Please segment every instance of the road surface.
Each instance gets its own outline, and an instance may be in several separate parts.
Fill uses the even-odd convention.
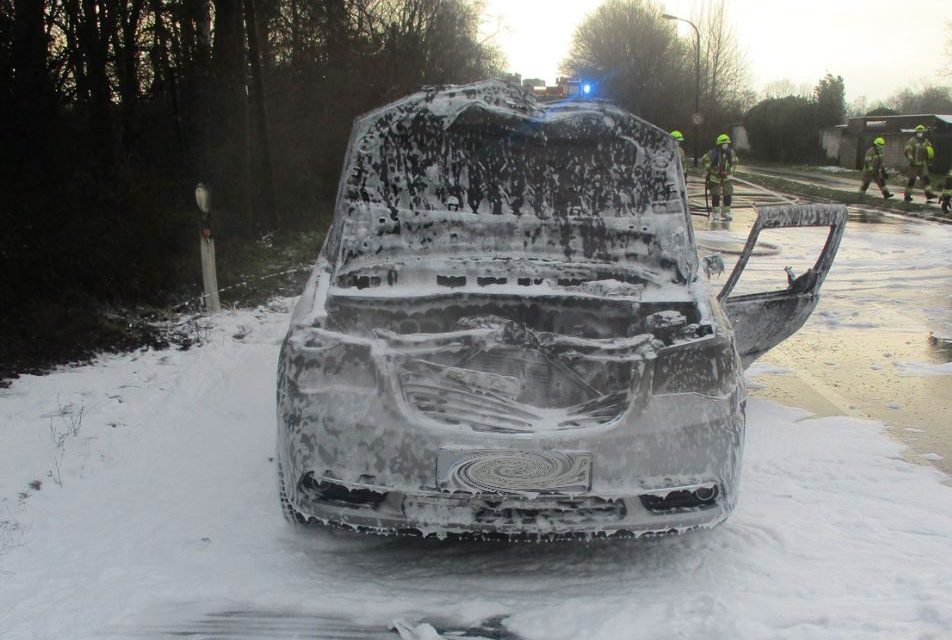
[[[872,206],[851,206],[849,222],[834,266],[823,288],[821,301],[810,320],[798,333],[756,363],[754,370],[764,372],[752,380],[751,394],[807,409],[817,416],[843,415],[875,419],[888,425],[895,436],[910,446],[908,459],[932,464],[952,474],[952,341],[952,226],[887,213]],[[770,244],[766,254],[751,260],[741,292],[785,287],[783,268],[790,264],[798,274],[813,262],[826,233],[813,229],[778,231],[761,237]],[[701,253],[721,251],[729,273],[754,218],[753,202],[768,204],[779,200],[783,194],[772,195],[740,185],[731,224],[711,223],[701,216],[693,216]],[[700,183],[692,182],[689,189],[693,206],[704,206]]]

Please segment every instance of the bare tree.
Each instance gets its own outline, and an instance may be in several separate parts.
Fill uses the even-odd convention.
[[[67,26],[66,34],[75,40],[67,45],[73,50],[76,88],[80,102],[88,106],[90,130],[95,151],[94,157],[98,158],[100,169],[107,169],[113,165],[112,98],[112,87],[109,70],[110,45],[113,39],[117,23],[116,6],[107,0],[64,0]]]
[[[564,69],[569,74],[591,77],[602,85],[599,91],[661,127],[685,129],[694,106],[695,80],[695,37],[678,39],[672,22],[662,18],[663,7],[651,0],[609,0],[589,16],[576,30]],[[731,122],[739,120],[746,106],[753,102],[747,87],[747,63],[728,19],[724,0],[717,0],[705,6],[691,18],[700,33],[700,101],[705,120],[700,139],[705,139],[713,132],[718,133]]]
[[[17,0],[7,23],[12,39],[8,47],[8,72],[11,82],[8,86],[13,90],[3,98],[11,100],[11,120],[26,136],[28,144],[10,149],[6,153],[13,153],[16,166],[28,177],[43,167],[42,154],[36,154],[37,148],[44,149],[48,141],[48,124],[53,112],[53,94],[49,79],[47,60],[47,39],[45,27],[45,3],[40,1]]]
[[[254,123],[252,141],[255,163],[255,180],[257,188],[255,194],[256,208],[262,210],[259,216],[259,224],[263,223],[266,229],[274,229],[277,225],[268,120],[266,111],[261,49],[261,38],[258,27],[258,13],[255,0],[244,0],[244,12],[247,37],[249,66],[252,81],[250,94],[252,110],[251,117]]]
[[[934,113],[939,114],[945,114],[952,113],[952,90],[949,86],[929,85],[917,90],[907,88],[901,90],[893,95],[886,101],[886,105],[905,115]]]
[[[944,69],[944,73],[947,77],[952,78],[952,20],[950,20],[945,22],[945,28],[947,35],[945,47],[945,53],[946,63]]]
[[[569,74],[593,79],[600,86],[599,91],[630,110],[661,126],[673,126],[686,120],[693,106],[689,98],[694,90],[693,58],[688,47],[677,38],[674,25],[662,18],[662,6],[650,0],[608,0],[588,16],[576,29],[563,70]]]
[[[121,138],[123,149],[127,151],[131,150],[136,132],[136,112],[138,107],[140,86],[139,57],[140,49],[138,39],[143,19],[144,0],[132,0],[128,2],[121,1],[115,4],[118,20],[118,25],[111,35],[117,73],[121,108]]]
[[[212,106],[215,120],[209,127],[217,133],[211,138],[215,141],[214,146],[208,148],[209,155],[207,164],[212,168],[212,177],[228,176],[234,178],[237,170],[237,181],[232,182],[234,193],[230,201],[233,214],[238,214],[237,229],[246,234],[251,234],[258,230],[250,197],[250,186],[251,176],[248,143],[248,107],[246,77],[247,62],[243,16],[243,6],[241,0],[215,0],[214,38],[213,42],[212,63],[214,71],[215,94]]]
[[[761,99],[776,99],[788,97],[799,97],[806,98],[812,96],[813,86],[805,84],[796,85],[788,78],[782,78],[766,83],[761,92]]]
[[[708,112],[713,115],[738,101],[748,85],[748,62],[738,42],[735,30],[728,21],[725,0],[715,0],[702,5],[695,19],[701,35],[703,96]]]
[[[869,110],[870,110],[868,97],[864,95],[856,98],[848,104],[846,112],[846,117],[860,117],[866,115]]]

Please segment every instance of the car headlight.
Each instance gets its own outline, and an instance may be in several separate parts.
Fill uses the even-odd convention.
[[[361,389],[377,389],[379,385],[379,373],[371,352],[370,345],[349,339],[345,335],[323,330],[311,330],[301,336],[292,336],[288,341],[286,356],[288,360],[287,375],[302,393],[317,393],[333,389],[344,390],[348,388]]]
[[[662,348],[657,355],[653,379],[653,394],[693,393],[708,395],[721,395],[731,392],[736,385],[737,368],[737,359],[729,341],[721,339],[710,338],[703,340]]]

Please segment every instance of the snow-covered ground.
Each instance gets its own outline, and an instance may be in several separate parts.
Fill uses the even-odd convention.
[[[452,630],[483,628],[483,637],[549,640],[608,639],[939,639],[952,637],[952,490],[938,470],[902,461],[901,450],[879,424],[847,418],[809,419],[803,411],[750,399],[741,504],[727,523],[713,530],[662,539],[519,545],[368,537],[333,531],[293,529],[281,519],[274,482],[274,370],[291,300],[264,309],[222,313],[206,329],[207,344],[189,351],[139,352],[40,377],[25,376],[0,392],[0,637],[4,639],[219,637],[398,638],[388,628],[394,619],[405,619],[404,636],[455,638]]]

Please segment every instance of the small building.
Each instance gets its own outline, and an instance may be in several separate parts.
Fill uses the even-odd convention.
[[[840,147],[843,143],[847,125],[843,124],[825,128],[820,131],[821,145],[827,159],[835,161],[839,164],[840,151]]]
[[[927,135],[936,150],[931,166],[932,173],[946,173],[952,166],[952,115],[920,114],[921,115],[871,116],[849,118],[846,124],[821,130],[821,143],[828,156],[837,159],[840,166],[852,169],[862,169],[865,153],[876,137],[883,137],[886,143],[884,150],[886,165],[893,168],[905,167],[907,163],[904,154],[905,145],[910,136],[914,135],[916,126],[922,123],[927,129]]]

